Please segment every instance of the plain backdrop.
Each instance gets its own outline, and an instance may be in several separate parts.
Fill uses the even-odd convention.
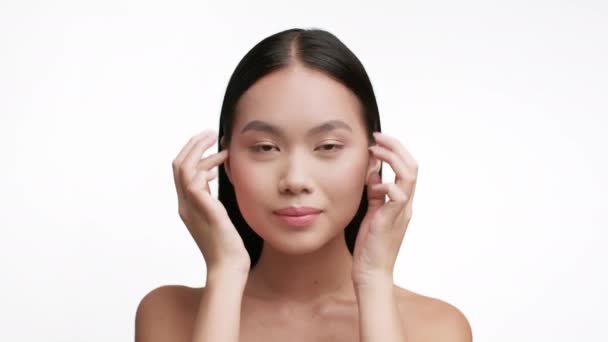
[[[171,162],[190,137],[206,128],[217,129],[221,104],[228,79],[244,54],[264,37],[291,27],[322,28],[335,34],[361,59],[372,81],[380,109],[383,131],[400,139],[420,164],[413,216],[397,260],[395,282],[402,287],[449,302],[459,308],[471,322],[475,341],[607,341],[607,271],[607,183],[608,3],[601,1],[486,0],[381,2],[325,1],[271,1],[229,2],[116,0],[94,1],[1,1],[0,11],[0,341],[133,341],[135,311],[142,296],[158,286],[175,283],[200,288],[206,279],[204,260],[178,215]],[[390,167],[385,163],[385,182],[393,180]]]

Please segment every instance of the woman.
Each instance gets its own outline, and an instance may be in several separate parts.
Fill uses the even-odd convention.
[[[136,315],[136,341],[394,341],[471,341],[471,329],[462,312],[450,304],[393,285],[393,270],[400,245],[411,217],[418,165],[398,139],[380,133],[380,120],[372,85],[360,61],[337,37],[326,31],[315,29],[290,29],[267,37],[251,49],[237,66],[228,84],[221,112],[219,132],[206,131],[190,139],[172,163],[178,197],[180,215],[204,257],[207,268],[207,285],[201,289],[171,285],[159,287],[146,295],[139,304]],[[381,161],[389,163],[396,176],[394,183],[381,183]],[[218,200],[211,196],[208,182],[217,176],[216,165],[219,170]],[[202,159],[203,154],[219,138],[218,152]]]

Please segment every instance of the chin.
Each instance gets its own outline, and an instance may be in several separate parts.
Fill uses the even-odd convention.
[[[272,246],[273,249],[282,253],[286,255],[304,255],[313,253],[321,248],[324,245],[321,243],[316,243],[312,242],[308,243],[304,243],[298,239],[287,239],[286,241],[274,242],[264,241],[264,245],[268,244]]]

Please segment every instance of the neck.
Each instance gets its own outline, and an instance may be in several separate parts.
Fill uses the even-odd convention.
[[[269,300],[309,303],[331,296],[352,299],[355,295],[351,274],[352,266],[352,256],[348,250],[343,232],[320,248],[305,254],[288,254],[273,248],[265,241],[259,260],[249,274],[245,294],[251,295]]]

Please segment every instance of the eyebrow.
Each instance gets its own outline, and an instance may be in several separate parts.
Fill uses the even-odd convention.
[[[257,120],[253,120],[243,127],[240,133],[242,134],[248,131],[255,131],[266,132],[270,134],[284,138],[287,136],[280,128],[269,123],[264,121]],[[307,132],[307,136],[312,136],[321,133],[327,132],[338,129],[342,129],[347,130],[351,132],[353,131],[351,127],[343,121],[339,120],[330,120],[312,128]]]

